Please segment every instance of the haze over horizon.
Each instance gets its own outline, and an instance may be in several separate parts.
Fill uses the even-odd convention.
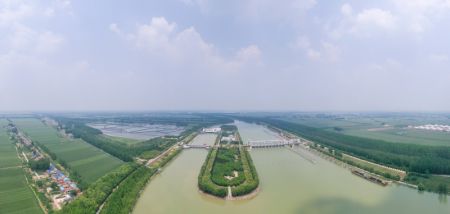
[[[40,1],[22,0],[0,0],[0,111],[49,111],[53,110],[82,111],[201,110],[244,111],[248,110],[273,111],[450,111],[450,27],[450,0],[385,0],[373,2],[352,0],[346,1],[300,0],[266,1],[223,1],[197,0],[143,1],[130,2],[49,0]]]

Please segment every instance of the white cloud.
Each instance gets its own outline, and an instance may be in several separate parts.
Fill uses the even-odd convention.
[[[50,31],[44,31],[46,32],[39,33],[36,40],[36,51],[40,53],[53,53],[57,51],[60,48],[64,41],[63,37],[54,33]]]
[[[319,60],[323,60],[329,62],[335,62],[339,60],[340,58],[341,52],[340,48],[336,45],[329,42],[323,41],[318,45],[312,45],[308,37],[304,36],[299,36],[296,41],[292,47],[295,49],[300,50],[305,53],[306,57],[311,60],[315,61]]]
[[[448,62],[449,60],[449,56],[445,54],[431,54],[429,57],[429,59],[433,62],[437,62],[441,63],[444,62]]]
[[[312,60],[319,60],[321,58],[321,54],[320,52],[313,49],[308,49],[307,52],[307,57]]]
[[[308,37],[304,36],[299,36],[296,40],[295,45],[294,43],[294,48],[298,48],[305,49],[310,47],[310,42]]]
[[[141,48],[146,48],[154,51],[155,50],[161,49],[166,51],[170,51],[170,39],[173,39],[172,34],[175,29],[176,25],[175,23],[168,23],[166,19],[162,17],[156,17],[152,19],[150,25],[143,24],[138,26],[137,32],[129,38],[133,38],[137,46]],[[191,33],[196,33],[191,30],[187,29],[187,32],[182,32],[178,35],[186,36]],[[192,31],[189,34],[188,31]]]
[[[342,16],[333,24],[328,23],[327,29],[330,36],[334,38],[339,38],[349,33],[358,36],[370,37],[375,35],[379,35],[387,32],[404,33],[422,33],[435,23],[438,20],[449,14],[450,10],[450,0],[387,0],[390,2],[389,9],[384,9],[376,7],[370,8],[364,8],[358,11],[355,10],[350,4],[346,3],[341,6],[340,11]]]
[[[117,33],[127,40],[133,43],[136,48],[144,50],[153,58],[157,58],[167,62],[171,62],[172,66],[185,66],[193,68],[193,70],[214,71],[236,71],[241,70],[250,66],[257,66],[261,65],[261,51],[258,46],[252,45],[240,49],[231,57],[226,57],[222,56],[213,44],[206,42],[193,26],[180,31],[177,28],[177,24],[173,22],[169,22],[163,17],[154,17],[149,24],[144,24],[138,25],[135,33],[123,33],[116,24],[110,24],[111,31]],[[155,60],[154,64],[161,64],[161,61]]]
[[[350,4],[347,3],[341,6],[341,13],[346,16],[351,16],[353,12],[353,10]]]
[[[60,48],[64,41],[62,36],[50,31],[46,31],[40,32],[34,30],[24,25],[16,24],[12,29],[11,33],[8,37],[7,43],[9,44],[9,52],[19,52],[23,54],[46,54],[53,53]]]
[[[36,76],[42,76],[48,78],[46,71],[53,67],[48,60],[52,53],[57,52],[64,42],[63,36],[50,30],[44,29],[36,26],[33,21],[42,18],[48,20],[48,16],[58,10],[58,7],[53,7],[61,1],[51,1],[48,5],[33,1],[9,0],[0,0],[0,32],[3,34],[0,40],[2,51],[0,54],[0,73],[1,79],[0,85],[11,85],[10,82],[21,82],[27,79],[32,79]],[[6,95],[0,93],[0,97]],[[69,1],[65,1],[64,6]],[[49,8],[45,12],[44,8]]]
[[[109,25],[109,29],[113,32],[119,35],[123,34],[122,33],[117,24],[116,23],[112,23]]]
[[[363,9],[359,11],[355,11],[350,4],[346,3],[341,6],[340,10],[341,16],[336,20],[329,22],[325,24],[324,28],[327,32],[328,36],[334,39],[338,39],[348,35],[360,37],[370,37],[387,33],[394,32],[397,30],[399,24],[398,19],[390,10],[386,10],[378,8],[373,8]]]
[[[357,14],[355,18],[355,22],[356,26],[353,27],[356,28],[364,28],[368,26],[371,27],[373,26],[378,27],[384,29],[393,29],[395,26],[395,18],[390,11],[380,9],[376,8],[371,8],[373,9],[368,9],[364,10]]]
[[[256,62],[260,60],[262,54],[260,49],[255,45],[250,45],[250,46],[242,48],[237,52],[236,57],[239,60],[243,62],[249,61],[253,61]]]
[[[32,16],[34,12],[34,8],[32,6],[21,1],[0,1],[0,25],[9,25],[19,21],[28,17]]]
[[[340,58],[341,52],[340,48],[336,45],[328,42],[323,42],[322,44],[322,48],[324,53],[327,57],[328,61],[333,62],[335,62],[339,60]]]
[[[371,63],[367,66],[367,70],[369,71],[380,72],[390,73],[393,74],[392,72],[404,71],[404,66],[398,61],[395,59],[389,58],[379,62],[375,63]]]
[[[399,14],[403,17],[406,26],[411,32],[421,33],[427,29],[432,24],[433,20],[439,19],[442,15],[447,14],[450,10],[450,0],[392,0],[397,9]]]
[[[259,22],[266,21],[288,22],[291,24],[297,24],[300,19],[304,16],[307,11],[311,9],[317,4],[317,0],[281,0],[277,1],[267,0],[235,0],[223,1],[201,0],[179,0],[189,6],[196,5],[203,14],[221,14],[225,13],[234,17],[236,17],[240,20],[247,20]]]

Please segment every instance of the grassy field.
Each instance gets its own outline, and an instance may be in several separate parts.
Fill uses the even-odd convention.
[[[342,159],[351,161],[357,165],[358,166],[362,167],[363,169],[370,168],[377,172],[382,173],[387,173],[393,176],[400,176],[398,177],[403,178],[406,176],[406,172],[401,170],[398,170],[388,167],[373,163],[368,161],[362,160],[358,158],[344,154],[343,155]]]
[[[7,121],[3,119],[0,119],[0,213],[43,213],[40,208],[36,199],[32,191],[29,187],[25,179],[24,172],[21,167],[21,162],[18,157],[14,146],[8,137],[4,126],[7,125]]]
[[[105,174],[119,166],[124,162],[91,145],[79,139],[69,139],[59,134],[57,130],[44,124],[40,120],[33,118],[27,118],[25,119],[13,119],[14,122],[18,128],[29,136],[33,141],[37,141],[45,146],[59,158],[65,161],[72,169],[78,173],[85,182],[89,183],[93,182]]]

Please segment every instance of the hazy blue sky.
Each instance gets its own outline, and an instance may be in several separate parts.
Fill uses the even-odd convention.
[[[287,110],[310,111],[333,110],[424,111],[450,111],[450,0],[437,0],[326,1],[322,0],[178,0],[168,1],[46,0],[42,1],[0,0],[0,110],[261,110]]]

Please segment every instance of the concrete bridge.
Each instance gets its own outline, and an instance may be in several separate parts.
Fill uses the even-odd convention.
[[[302,142],[301,141],[300,139],[291,139],[287,140],[262,140],[248,141],[248,143],[244,145],[244,146],[252,148],[271,148],[282,147],[287,146],[298,145]]]
[[[207,150],[211,148],[211,146],[207,145],[193,145],[189,144],[187,145],[183,145],[183,149],[191,149],[189,148],[196,149],[207,149]]]

